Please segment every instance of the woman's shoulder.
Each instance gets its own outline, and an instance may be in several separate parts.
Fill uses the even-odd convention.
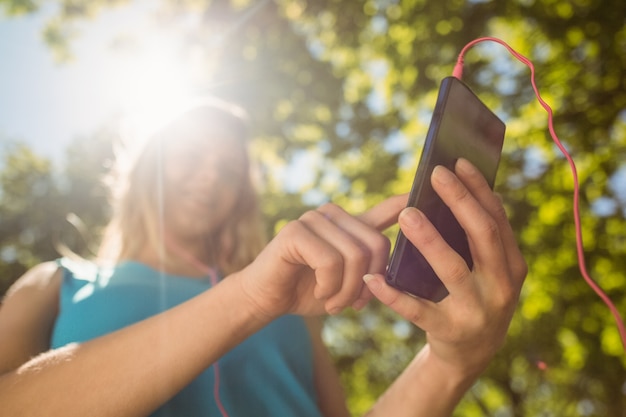
[[[50,333],[58,312],[58,298],[62,276],[56,262],[46,262],[35,266],[22,275],[8,290],[0,305],[0,357],[0,373],[12,369],[27,361],[31,357],[43,352],[49,348],[49,340],[44,336]]]
[[[56,262],[52,261],[39,264],[31,268],[13,283],[1,301],[0,308],[0,328],[5,328],[9,323],[21,322],[26,327],[39,329],[41,324],[47,325],[50,319],[55,317],[58,307],[58,303],[62,274]]]
[[[25,272],[21,277],[17,279],[9,289],[6,294],[7,299],[14,296],[19,293],[44,294],[48,292],[58,292],[62,277],[62,272],[57,261],[50,261],[38,264]]]

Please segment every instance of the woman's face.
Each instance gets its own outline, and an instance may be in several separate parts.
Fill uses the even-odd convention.
[[[209,137],[205,132],[187,132],[180,138],[171,138],[163,147],[163,158],[165,214],[165,224],[169,233],[175,234],[179,239],[192,239],[205,236],[223,224],[235,207],[240,191],[248,173],[248,164],[244,147],[240,139],[225,129],[213,131]]]

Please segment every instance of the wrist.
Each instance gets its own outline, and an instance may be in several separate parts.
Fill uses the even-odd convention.
[[[418,416],[439,417],[450,417],[458,404],[480,374],[479,372],[469,372],[466,368],[454,366],[444,360],[432,351],[432,346],[427,344],[417,355],[411,363],[379,400],[369,412],[367,417],[384,417],[392,415],[396,417],[414,417]]]
[[[473,384],[483,372],[484,367],[470,364],[468,363],[461,365],[451,363],[442,358],[434,352],[431,345],[427,343],[414,360],[421,363],[421,367],[430,370],[425,374],[445,376],[441,383],[441,388],[452,394],[457,393],[460,398]]]
[[[263,302],[263,297],[260,291],[251,290],[245,281],[253,278],[246,277],[247,268],[238,272],[232,274],[227,278],[233,285],[235,290],[240,294],[243,299],[242,305],[246,309],[248,314],[256,321],[260,321],[264,325],[285,314],[278,309],[279,305],[272,305],[272,303]]]

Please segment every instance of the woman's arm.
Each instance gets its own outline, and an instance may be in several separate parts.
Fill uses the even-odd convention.
[[[412,417],[425,416],[433,417],[450,415],[465,392],[481,374],[503,343],[527,272],[527,266],[519,250],[500,199],[491,190],[480,173],[466,161],[460,159],[456,166],[456,176],[441,166],[436,169],[432,179],[433,187],[452,211],[467,234],[474,264],[471,271],[460,256],[449,247],[426,217],[414,209],[406,209],[399,217],[400,227],[407,237],[424,255],[449,291],[449,295],[438,303],[411,297],[388,286],[380,273],[365,277],[368,287],[377,298],[426,332],[428,343],[402,374],[379,400],[368,415],[372,417],[377,416]]]
[[[390,244],[384,236],[334,205],[327,205],[287,225],[270,243],[250,266],[227,277],[211,289],[169,310],[120,330],[84,343],[48,350],[50,330],[56,314],[59,274],[46,286],[43,279],[20,278],[0,308],[0,403],[6,415],[86,416],[131,416],[148,414],[170,398],[226,352],[278,316],[285,314],[318,314],[342,309],[371,297],[362,280],[363,274],[383,272]],[[388,200],[374,208],[370,215],[381,225],[393,222],[407,199],[401,197]],[[40,284],[44,287],[41,298],[35,290]],[[30,346],[25,355],[21,353],[21,346]]]
[[[70,416],[123,416],[146,415],[175,394],[224,353],[267,323],[266,318],[258,313],[242,292],[239,277],[231,277],[205,293],[168,311],[118,331],[81,344],[74,344],[58,349],[48,351],[50,328],[54,318],[54,308],[50,306],[50,294],[59,293],[55,278],[47,289],[43,279],[35,279],[41,270],[37,268],[19,280],[5,300],[0,311],[0,368],[5,372],[0,377],[0,402],[5,414],[15,416],[25,415]]]

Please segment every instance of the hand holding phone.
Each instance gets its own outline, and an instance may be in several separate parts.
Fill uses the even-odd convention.
[[[409,197],[408,206],[417,207],[426,215],[449,245],[464,258],[471,269],[473,263],[465,232],[449,209],[434,191],[429,181],[435,166],[442,165],[454,171],[454,165],[459,158],[467,159],[482,172],[490,186],[493,188],[504,139],[505,125],[462,81],[454,77],[448,77],[442,80],[437,101]],[[386,280],[392,286],[412,295],[438,302],[447,296],[448,292],[424,257],[400,231],[398,235],[387,271]]]

